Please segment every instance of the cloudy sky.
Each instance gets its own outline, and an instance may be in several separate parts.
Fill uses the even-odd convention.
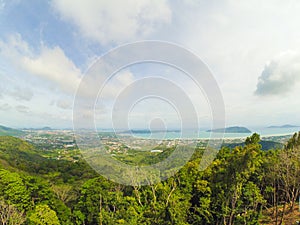
[[[49,0],[45,1],[33,0],[0,0],[0,124],[13,127],[41,127],[48,126],[60,128],[72,128],[72,108],[75,95],[82,78],[97,58],[120,45],[136,41],[151,40],[159,40],[175,43],[193,52],[208,65],[218,84],[224,99],[227,125],[262,126],[289,124],[300,124],[300,1],[294,0],[239,1],[231,0],[218,1],[194,0],[175,1],[153,0],[127,0],[123,1],[111,0]],[[182,88],[190,98],[196,108],[200,122],[205,126],[209,125],[210,116],[209,105],[205,100],[205,95],[186,77],[175,69],[160,65],[152,65],[146,64],[126,68],[118,73],[105,87],[103,94],[96,107],[97,117],[103,128],[110,127],[110,108],[120,92],[136,81],[146,76],[155,76],[167,78]],[[172,127],[179,123],[178,116],[170,105],[159,99],[148,99],[140,103],[128,113],[133,127],[143,127],[146,120],[165,116]]]

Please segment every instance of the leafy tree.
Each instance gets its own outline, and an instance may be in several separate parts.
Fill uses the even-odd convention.
[[[260,135],[256,133],[252,134],[251,136],[246,138],[245,144],[247,145],[254,144],[254,145],[259,143],[260,141]]]
[[[35,208],[35,209],[31,214],[28,219],[29,224],[36,225],[60,225],[60,223],[55,211],[54,211],[47,205],[37,205]]]
[[[187,164],[176,174],[164,181],[146,186],[125,186],[114,183],[100,176],[96,176],[84,161],[80,160],[76,163],[64,161],[49,160],[41,156],[35,148],[26,142],[19,139],[7,137],[0,137],[0,218],[3,224],[21,224],[27,218],[26,224],[102,224],[157,224],[161,225],[176,224],[190,224],[205,225],[213,224],[222,225],[259,224],[263,209],[273,209],[274,224],[282,224],[286,223],[285,211],[293,210],[300,191],[300,133],[296,133],[287,143],[284,149],[261,151],[259,134],[255,134],[245,139],[245,144],[233,148],[225,147],[219,150],[217,155],[210,166],[203,171],[199,171],[199,164],[203,155],[204,149],[202,145],[197,146],[196,152]],[[163,154],[157,158],[153,158],[150,163],[162,158]],[[172,149],[168,149],[165,154],[169,154]],[[148,164],[150,158],[143,163]]]
[[[0,200],[0,224],[5,225],[18,225],[22,224],[26,221],[24,213],[19,211],[17,208],[12,205],[10,205],[3,200]]]
[[[30,193],[27,189],[22,179],[19,174],[7,171],[8,170],[1,169],[0,172],[0,196],[4,196],[3,197],[9,204],[13,204],[20,210],[26,210],[30,209],[31,205],[31,202]]]
[[[224,149],[218,154],[220,154],[212,165],[211,187],[212,193],[212,209],[215,215],[215,223],[221,223],[230,225],[235,224],[243,224],[241,221],[245,220],[250,222],[247,218],[250,212],[252,213],[251,219],[253,224],[258,223],[258,218],[260,214],[261,206],[264,202],[259,192],[257,186],[253,183],[248,183],[253,179],[254,175],[261,164],[260,154],[259,135],[253,134],[252,136],[246,139],[246,147],[237,147],[230,151],[228,149]],[[244,197],[250,195],[255,196],[251,201],[252,207],[249,206],[249,200]],[[251,189],[247,188],[250,184],[254,187]],[[254,193],[248,193],[252,191]]]

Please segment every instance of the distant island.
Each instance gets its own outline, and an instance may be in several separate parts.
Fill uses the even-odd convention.
[[[270,126],[266,128],[291,128],[300,127],[296,125],[285,124],[287,125],[277,126]]]
[[[52,128],[50,127],[44,127],[39,130],[45,130],[43,131],[48,130],[52,130]]]
[[[217,129],[207,130],[207,132],[224,133],[222,132],[227,133],[251,133],[251,132],[248,128],[244,127],[234,126],[233,127],[221,128]]]

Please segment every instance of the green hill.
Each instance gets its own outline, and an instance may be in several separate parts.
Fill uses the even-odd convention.
[[[32,145],[27,142],[15,137],[9,136],[0,136],[0,158],[2,162],[6,162],[5,164],[15,168],[30,172],[33,172],[36,167],[36,165],[41,164],[45,161],[45,158],[44,158],[37,153]]]
[[[263,147],[260,149],[264,150],[277,149],[281,149],[285,146],[283,144],[276,142],[272,141],[268,141],[262,140],[258,143]],[[225,146],[226,146],[230,148],[235,148],[237,146],[245,146],[245,143],[236,143],[226,144],[226,143],[222,145]]]
[[[0,136],[20,136],[24,134],[24,132],[23,131],[11,128],[0,125]]]
[[[7,136],[0,136],[0,167],[15,171],[15,170],[27,172],[33,174],[46,175],[50,173],[57,172],[61,175],[56,179],[61,179],[65,181],[71,179],[82,179],[85,177],[90,177],[95,175],[94,171],[82,160],[76,163],[71,162],[64,160],[49,159],[42,156],[44,150],[40,150],[29,143],[21,139],[15,137]]]

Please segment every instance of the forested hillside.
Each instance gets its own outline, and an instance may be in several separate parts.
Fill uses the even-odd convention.
[[[20,130],[14,129],[0,125],[0,136],[7,136],[5,135],[14,136],[20,136],[24,134],[24,132]]]
[[[43,158],[40,150],[20,139],[11,137],[0,137],[0,224],[133,224],[198,224],[222,224],[226,225],[253,224],[296,224],[296,220],[300,219],[297,213],[297,201],[300,189],[300,134],[296,134],[291,138],[283,149],[272,149],[265,151],[261,150],[259,134],[254,134],[246,140],[244,146],[238,146],[233,148],[223,147],[211,165],[204,171],[198,171],[199,164],[203,150],[197,149],[191,160],[174,176],[165,181],[148,186],[125,186],[114,183],[98,175],[81,159],[77,162]]]

